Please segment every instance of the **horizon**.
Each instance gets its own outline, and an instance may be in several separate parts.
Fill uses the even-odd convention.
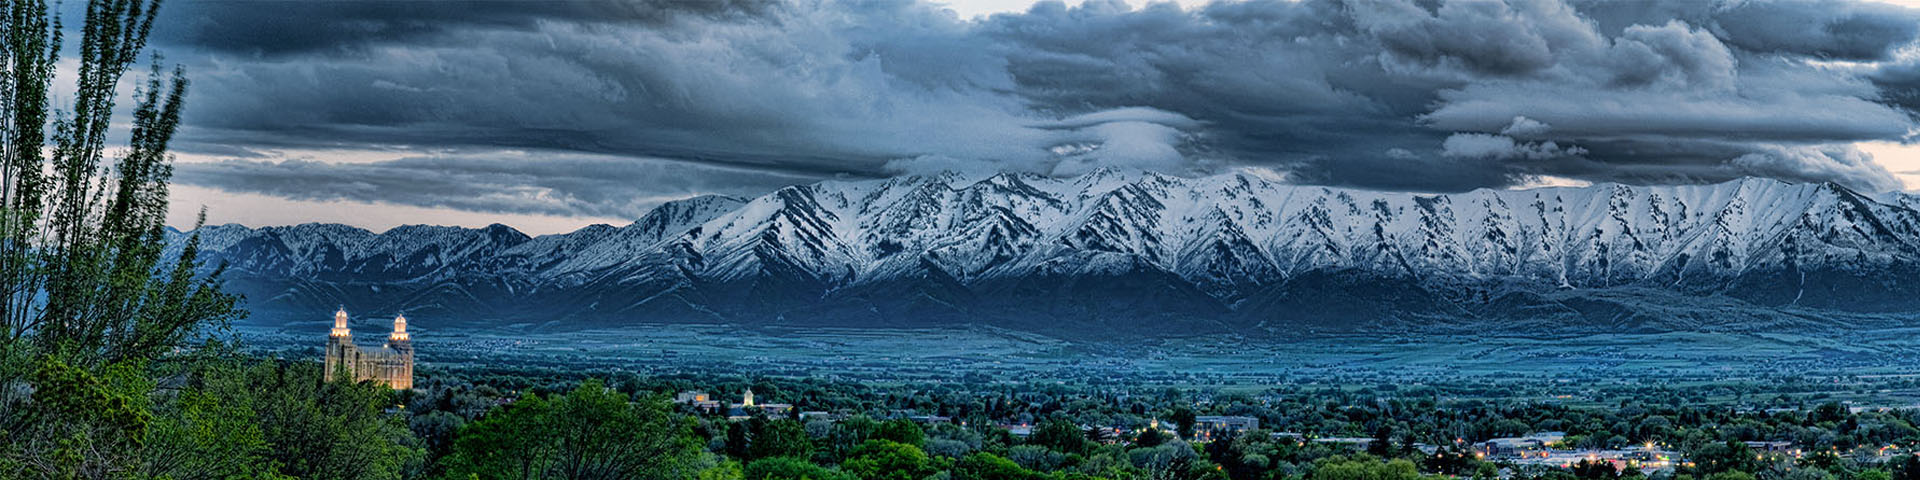
[[[1613,185],[1625,185],[1631,187],[1702,187],[1754,180],[1769,180],[1791,185],[1823,183],[1847,187],[1830,181],[1799,181],[1757,176],[1742,177],[1713,183],[1636,185],[1614,182],[1584,183],[1545,183],[1499,187],[1484,187],[1455,192],[1429,192],[1382,190],[1348,187],[1289,183],[1271,176],[1241,171],[1232,171],[1200,176],[1171,176],[1191,180],[1243,174],[1281,185],[1391,194],[1422,195],[1457,195],[1486,190],[1497,191],[1523,191],[1545,189],[1580,189]],[[357,223],[326,221],[310,221],[280,224],[248,224],[239,222],[207,223],[206,227],[237,226],[254,230],[270,227],[289,227],[312,224],[323,225],[343,225],[361,229],[377,235],[382,235],[396,228],[407,227],[453,227],[471,229],[482,229],[498,225],[532,237],[563,235],[598,226],[617,228],[637,222],[644,214],[632,219],[580,224],[564,230],[546,231],[529,229],[502,221],[482,223],[400,223],[370,226]],[[904,174],[899,176],[864,179],[832,179],[797,185],[811,185],[829,182],[883,182],[894,178],[925,177],[953,174],[961,176],[960,183],[976,183],[1001,174],[1031,174],[1026,172],[999,172],[966,174],[960,172],[946,171],[927,174]],[[661,204],[709,196],[725,197],[749,202],[765,195],[743,196],[719,194],[701,194],[682,198],[665,200]],[[182,233],[194,231],[187,225],[174,224],[170,220],[166,226]],[[1109,167],[1108,169],[1130,172],[1166,174],[1149,170]],[[1886,193],[1905,194],[1918,194],[1914,190],[1887,192],[1858,192],[1870,196]],[[1063,177],[1039,176],[1057,180],[1070,180],[1094,173],[1090,172],[1076,177]]]

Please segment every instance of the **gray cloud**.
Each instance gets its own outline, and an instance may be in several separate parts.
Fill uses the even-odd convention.
[[[1054,1],[972,22],[917,0],[663,2],[421,2],[297,5],[193,2],[169,5],[157,45],[190,68],[196,90],[181,148],[240,160],[181,168],[181,181],[300,198],[359,198],[499,211],[612,214],[634,211],[618,190],[646,187],[668,169],[708,187],[739,181],[740,193],[785,181],[948,169],[1029,171],[1065,175],[1112,164],[1191,174],[1243,166],[1271,167],[1302,183],[1442,191],[1513,185],[1541,175],[1640,183],[1719,181],[1743,175],[1834,181],[1869,190],[1899,185],[1846,143],[1901,138],[1916,128],[1917,68],[1894,53],[1914,43],[1920,18],[1912,9],[1849,2],[1269,0],[1223,1],[1193,11],[1156,3],[1136,10],[1114,0],[1091,0],[1073,9]],[[257,160],[273,149],[369,147],[475,152],[372,165]],[[366,175],[420,175],[435,168],[455,173],[403,195],[350,188]],[[514,195],[481,202],[457,181],[539,191],[538,207],[513,207]],[[564,168],[593,168],[598,182],[572,180]],[[1868,62],[1863,69],[1823,68],[1824,59]],[[578,152],[583,160],[497,151]]]
[[[295,158],[176,164],[177,182],[237,192],[269,194],[300,200],[332,201],[337,200],[365,201],[491,212],[626,218],[636,218],[664,200],[707,194],[750,195],[810,179],[760,171],[698,165],[677,161],[552,152],[491,152],[411,157],[385,161],[338,164]]]

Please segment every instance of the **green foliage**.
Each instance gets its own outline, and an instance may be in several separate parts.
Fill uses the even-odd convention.
[[[756,460],[746,465],[744,478],[748,480],[856,480],[853,475],[842,471],[826,468],[798,458],[779,457]]]
[[[1708,444],[1694,450],[1692,456],[1695,466],[1692,470],[1695,474],[1709,476],[1719,473],[1731,471],[1755,471],[1761,467],[1754,451],[1741,442],[1729,441]]]
[[[758,430],[753,436],[751,445],[748,449],[750,459],[777,457],[785,457],[806,458],[811,456],[813,449],[812,441],[807,435],[804,425],[794,420],[779,420],[755,422],[751,424]]]
[[[547,400],[533,393],[461,429],[444,464],[447,478],[515,479],[652,478],[677,478],[695,474],[699,452],[691,434],[691,420],[671,412],[665,402],[654,398],[637,402],[597,380],[589,380],[566,394]]]
[[[1035,480],[1043,477],[1039,474],[1027,469],[1006,458],[983,452],[969,455],[958,462],[952,472],[954,480]]]
[[[217,478],[273,478],[279,474],[266,459],[270,448],[253,412],[240,403],[199,390],[190,390],[181,393],[177,400],[162,410],[148,436],[144,474],[154,478]]]
[[[208,372],[203,380],[205,392],[251,414],[268,445],[262,461],[276,466],[281,474],[306,479],[398,479],[421,468],[425,452],[406,425],[403,413],[388,411],[396,405],[393,391],[372,383],[321,382],[321,367],[316,363],[285,364],[268,361],[220,368]]]
[[[37,387],[22,414],[24,423],[6,433],[25,478],[97,478],[131,470],[138,466],[138,451],[144,444],[152,420],[151,405],[145,394],[154,387],[136,366],[121,364],[109,366],[98,375],[51,357],[43,357],[28,381]]]
[[[1422,476],[1412,462],[1402,459],[1383,461],[1368,457],[1358,458],[1333,458],[1322,462],[1311,476],[1311,480],[1420,480],[1428,477]]]
[[[886,440],[918,447],[924,444],[925,434],[923,429],[917,424],[905,418],[898,418],[879,423],[870,438],[875,439]]]
[[[1196,414],[1191,408],[1184,406],[1177,406],[1169,413],[1167,417],[1176,426],[1176,433],[1179,438],[1186,439],[1191,439],[1194,435],[1194,427],[1197,420]]]
[[[1043,423],[1033,431],[1029,439],[1029,444],[1043,446],[1059,452],[1071,454],[1081,454],[1087,451],[1090,444],[1086,439],[1083,431],[1071,421],[1064,418],[1055,418]]]
[[[935,472],[928,457],[922,450],[912,445],[888,440],[870,440],[858,447],[842,465],[843,470],[863,480],[919,480]]]
[[[154,431],[153,386],[144,369],[196,332],[222,326],[239,315],[235,298],[218,289],[218,274],[199,275],[197,238],[170,256],[164,239],[171,167],[167,149],[183,111],[186,81],[182,72],[163,73],[157,63],[135,93],[126,146],[109,153],[107,145],[122,77],[141,56],[159,7],[155,0],[97,0],[86,3],[76,49],[63,45],[60,23],[44,0],[0,1],[0,130],[0,446],[0,463],[26,478],[87,478],[122,477],[172,468],[145,458],[150,433],[171,441],[178,430]],[[55,77],[74,80],[71,100],[53,101]],[[72,65],[75,71],[56,75],[56,65]],[[66,63],[60,60],[62,50],[78,54]],[[181,410],[182,414],[205,411],[201,405]],[[166,448],[194,445],[189,440]]]
[[[732,460],[722,460],[697,470],[692,477],[693,480],[744,480],[744,472],[739,462]]]

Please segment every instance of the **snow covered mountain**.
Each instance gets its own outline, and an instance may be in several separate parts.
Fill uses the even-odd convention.
[[[257,322],[323,319],[334,306],[462,323],[560,328],[643,322],[677,322],[894,327],[973,323],[1067,334],[1241,332],[1278,334],[1384,328],[1637,330],[1829,328],[1866,322],[1900,323],[1920,306],[1920,198],[1902,194],[1866,196],[1838,186],[1749,179],[1713,185],[1643,187],[1615,185],[1419,195],[1284,184],[1245,174],[1187,178],[1103,169],[1075,179],[1005,173],[980,179],[949,175],[793,186],[751,200],[712,196],[667,203],[627,227],[596,225],[566,234],[530,237],[500,224],[478,229],[410,225],[379,234],[348,226],[315,224],[280,227],[209,226],[199,231],[210,258],[229,263],[228,285],[246,295]]]

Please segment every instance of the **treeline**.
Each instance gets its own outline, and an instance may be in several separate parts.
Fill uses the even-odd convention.
[[[1889,444],[1912,446],[1911,412],[1852,412],[1834,403],[1779,413],[1659,407],[1570,408],[1550,405],[1460,406],[1357,394],[1283,400],[1256,407],[1251,396],[1223,395],[1203,405],[1186,398],[1198,392],[1157,392],[1090,403],[1084,393],[1047,386],[995,387],[1002,395],[949,396],[939,387],[836,384],[805,380],[765,380],[709,386],[718,391],[753,388],[763,402],[796,402],[800,398],[835,398],[837,419],[758,414],[740,421],[670,403],[666,394],[698,385],[685,378],[547,378],[489,374],[470,379],[443,371],[422,379],[420,390],[394,391],[376,384],[322,379],[318,361],[251,357],[214,345],[168,355],[139,366],[124,364],[95,372],[43,358],[30,376],[29,418],[0,452],[0,472],[20,472],[17,478],[588,479],[694,478],[715,480],[1034,479],[1407,479],[1436,477],[1590,479],[1920,479],[1920,457],[1904,455],[1882,463],[1836,443],[1799,445],[1808,455],[1766,455],[1745,448],[1742,439],[1858,439],[1904,432]],[[1431,455],[1413,447],[1432,432],[1473,429],[1466,441],[1565,427],[1569,446],[1592,441],[1598,428],[1628,441],[1666,443],[1693,462],[1671,471],[1645,472],[1594,463],[1566,468],[1526,468],[1478,458],[1451,439]],[[1195,416],[1232,412],[1273,420],[1274,426],[1206,442],[1192,440]],[[1367,427],[1374,442],[1364,450],[1270,435],[1277,430],[1327,436]],[[1109,420],[1134,412],[1167,425],[1114,432],[1079,418],[1083,415]],[[922,424],[901,417],[908,407],[963,414],[949,422]],[[1015,436],[1002,424],[1031,419],[1031,435]],[[908,391],[933,392],[930,398],[968,398],[965,403],[943,406]],[[1022,403],[1029,409],[1001,407],[968,413],[975,404]],[[985,411],[1012,416],[994,420]]]
[[[588,390],[627,398],[682,421],[663,423],[702,447],[685,457],[706,478],[789,479],[1063,478],[1152,479],[1417,478],[1436,475],[1476,478],[1729,478],[1790,479],[1920,478],[1913,454],[1882,461],[1868,455],[1887,445],[1912,446],[1920,439],[1914,411],[1856,412],[1832,403],[1785,411],[1628,404],[1615,407],[1576,408],[1546,404],[1489,405],[1476,401],[1441,402],[1353,390],[1277,398],[1268,395],[1162,390],[1133,394],[1047,385],[869,385],[801,379],[743,379],[651,378],[603,371],[608,380],[576,380],[585,373],[520,375],[495,371],[437,372],[417,390],[403,394],[416,431],[428,444],[448,447],[429,452],[429,478],[570,478],[487,475],[499,467],[472,469],[459,457],[475,425],[493,425],[489,417],[512,411],[516,395],[549,401]],[[1469,446],[1489,438],[1553,430],[1566,431],[1565,448],[1661,444],[1694,462],[1670,471],[1644,472],[1591,463],[1566,469],[1520,467],[1476,457]],[[836,414],[838,419],[761,414],[742,420],[664,402],[669,393],[692,389],[735,395],[751,387],[760,403],[781,402]],[[1191,441],[1197,415],[1244,415],[1262,419],[1262,429],[1211,441]],[[1372,438],[1366,449],[1275,437],[1273,432]],[[1757,453],[1739,442],[1748,440],[1792,441],[1809,453],[1800,457]],[[908,415],[950,415],[950,422],[923,424],[906,419]],[[1003,424],[1030,424],[1031,435],[1016,437]],[[1414,447],[1419,442],[1440,447],[1431,455]],[[1417,394],[1417,389],[1398,389],[1391,394]]]

